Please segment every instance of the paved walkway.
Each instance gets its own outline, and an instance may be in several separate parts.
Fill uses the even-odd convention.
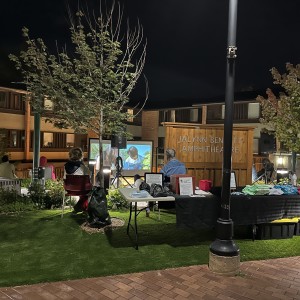
[[[246,262],[241,264],[241,271],[239,276],[229,277],[217,275],[210,272],[207,266],[195,266],[155,271],[113,276],[40,284],[7,288],[0,288],[0,299],[26,299],[30,300],[49,299],[99,299],[103,300],[110,299],[159,299],[163,300],[178,299],[205,299],[209,300],[218,299],[228,300],[233,299],[243,300],[248,299],[262,300],[281,299],[300,299],[300,256],[291,258]]]

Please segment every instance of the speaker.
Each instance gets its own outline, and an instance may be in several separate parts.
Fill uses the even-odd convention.
[[[260,148],[260,153],[266,153],[275,152],[276,150],[276,140],[274,135],[271,135],[267,133],[261,133],[260,140],[260,144],[259,142]]]
[[[111,146],[112,148],[125,149],[127,148],[127,141],[126,137],[125,137],[121,135],[113,135],[111,138]]]

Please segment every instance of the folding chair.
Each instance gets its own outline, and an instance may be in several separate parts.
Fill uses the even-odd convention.
[[[66,179],[64,179],[64,189],[65,191],[63,196],[62,213],[61,217],[63,217],[64,213],[64,209],[66,197],[70,197],[71,200],[71,196],[87,196],[92,189],[92,184],[91,184],[89,175],[66,175]]]

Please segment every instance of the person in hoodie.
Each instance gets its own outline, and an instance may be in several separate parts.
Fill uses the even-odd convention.
[[[54,180],[56,179],[55,171],[54,171],[55,169],[53,165],[49,165],[48,162],[47,158],[45,156],[41,156],[40,159],[40,167],[42,167],[47,168],[47,167],[51,169],[51,179]]]
[[[166,150],[165,155],[166,153],[167,162],[164,166],[160,171],[160,172],[164,174],[165,180],[165,181],[169,181],[171,175],[176,174],[186,174],[186,168],[184,164],[177,159],[175,158],[176,152],[174,149],[170,149],[170,148]]]
[[[90,175],[90,171],[87,166],[85,166],[82,160],[83,158],[83,153],[81,149],[82,148],[72,148],[69,152],[69,160],[64,166],[64,180],[66,177],[66,175]],[[74,207],[74,211],[77,212],[82,211],[86,211],[88,206],[88,197],[86,196],[80,196],[79,200]]]

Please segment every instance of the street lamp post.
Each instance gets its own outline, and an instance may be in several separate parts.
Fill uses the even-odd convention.
[[[237,273],[240,263],[239,248],[232,239],[233,235],[233,223],[230,217],[230,187],[232,160],[232,136],[233,122],[234,100],[235,58],[236,60],[236,36],[237,8],[238,0],[229,0],[229,7],[228,32],[227,56],[226,79],[225,106],[224,132],[223,159],[223,172],[222,183],[221,206],[220,216],[217,221],[217,226],[216,239],[210,246],[210,257],[209,266],[212,271],[219,273]]]

